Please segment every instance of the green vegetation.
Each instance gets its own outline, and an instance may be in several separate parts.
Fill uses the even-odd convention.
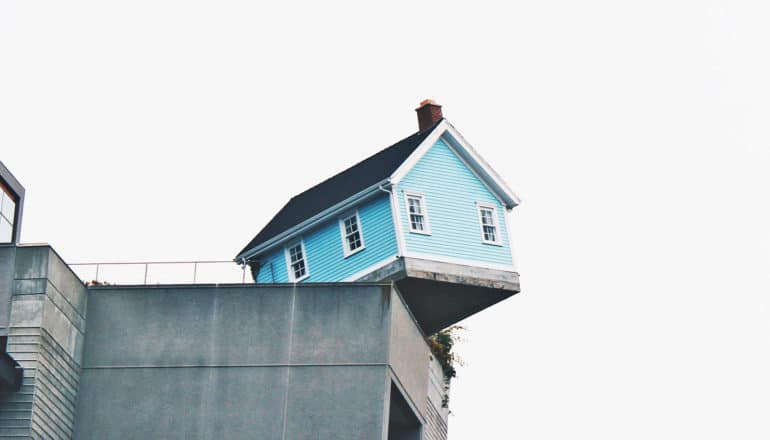
[[[111,285],[111,283],[104,281],[90,280],[92,281],[85,282],[84,284],[89,287],[94,286],[107,286]]]
[[[462,361],[458,355],[452,352],[454,345],[461,340],[457,333],[466,330],[463,326],[451,326],[432,335],[426,338],[429,347],[434,358],[438,361],[442,368],[445,382],[444,388],[447,393],[452,378],[456,377],[456,365],[462,365]],[[449,396],[446,392],[442,402],[442,406],[446,408],[448,406]]]

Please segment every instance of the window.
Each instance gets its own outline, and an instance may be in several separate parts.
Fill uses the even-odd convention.
[[[356,212],[351,215],[340,219],[340,226],[343,243],[343,249],[346,257],[363,249],[364,247],[364,243],[358,212]]]
[[[301,241],[291,245],[285,249],[285,253],[287,264],[288,274],[290,282],[298,282],[308,277],[309,273],[306,261],[304,243]]]
[[[424,196],[412,193],[405,193],[408,215],[410,232],[429,234],[430,232],[428,221],[426,206],[424,200]]]
[[[16,204],[15,199],[7,189],[0,182],[0,243],[4,243],[13,242],[13,235]]]
[[[496,207],[489,205],[485,205],[479,204],[478,207],[482,236],[482,240],[484,243],[501,244],[500,234],[497,225]]]
[[[391,383],[388,426],[388,440],[411,440],[421,438],[422,425],[415,415],[414,411],[395,384]]]

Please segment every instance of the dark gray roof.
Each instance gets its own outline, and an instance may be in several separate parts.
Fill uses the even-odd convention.
[[[433,130],[440,121],[428,129],[413,134],[336,175],[293,197],[247,245],[239,252],[238,256],[328,208],[391,176],[395,171],[411,154]]]

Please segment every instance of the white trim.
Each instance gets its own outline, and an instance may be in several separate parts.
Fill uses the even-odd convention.
[[[411,169],[444,134],[448,135],[446,139],[449,146],[453,147],[458,157],[465,159],[470,169],[476,171],[481,181],[486,183],[491,190],[504,201],[504,205],[510,209],[520,204],[521,200],[507,185],[502,179],[449,122],[445,118],[435,127],[433,131],[412,153],[397,169],[391,176],[391,182],[397,184],[404,178]]]
[[[405,209],[406,209],[407,221],[410,233],[426,235],[431,235],[431,231],[428,211],[426,197],[424,194],[417,192],[403,189]],[[410,216],[409,198],[419,199],[420,203],[421,214],[423,218],[423,230],[416,230],[412,228]]]
[[[240,261],[269,250],[319,224],[362,201],[386,185],[397,185],[411,169],[445,133],[449,135],[446,139],[449,146],[453,148],[458,157],[464,159],[469,168],[490,188],[491,192],[502,199],[504,206],[509,209],[514,207],[521,203],[520,199],[507,185],[502,179],[447,120],[443,119],[422,142],[396,170],[389,179],[385,179],[336,204],[256,246],[236,256],[235,261]],[[405,250],[402,242],[399,246],[401,253]],[[399,211],[395,210],[394,215],[398,215]]]
[[[235,261],[246,259],[278,246],[283,242],[296,236],[362,201],[384,186],[398,184],[406,175],[409,171],[446,132],[450,136],[446,138],[450,147],[453,147],[459,158],[464,159],[469,168],[476,173],[480,180],[486,184],[494,194],[502,198],[506,208],[510,209],[521,203],[520,199],[505,183],[502,179],[447,120],[443,119],[422,142],[396,170],[389,179],[385,179],[336,204],[329,208],[275,236],[259,245],[236,256]]]
[[[477,201],[476,204],[482,243],[499,246],[503,246],[501,230],[499,223],[497,208],[495,205],[487,202],[481,202]],[[495,232],[494,232],[496,240],[487,240],[485,237],[484,225],[481,211],[483,209],[492,211],[493,228],[495,228]]]
[[[430,254],[407,252],[404,257],[409,258],[413,258],[443,262],[484,268],[489,269],[509,271],[516,272],[514,265],[508,265],[478,261],[451,257],[441,256]]]
[[[413,167],[427,152],[438,140],[443,132],[448,128],[448,122],[444,118],[422,142],[393,173],[390,179],[395,184],[399,183]]]
[[[498,192],[487,183],[486,179],[482,178],[474,168],[458,151],[455,147],[453,147],[451,142],[448,138],[446,142],[449,149],[461,162],[492,195],[500,202],[502,206],[506,206],[506,201],[502,198]]]
[[[336,204],[331,207],[300,223],[277,235],[259,245],[236,256],[235,261],[246,259],[278,246],[283,242],[294,237],[340,213],[367,199],[377,192],[381,186],[387,184],[389,180],[385,179]]]
[[[451,123],[447,122],[447,130],[451,137],[450,141],[455,140],[464,151],[468,153],[469,157],[480,169],[481,173],[492,186],[497,188],[500,195],[506,200],[506,204],[511,208],[515,207],[521,203],[521,199],[511,190],[499,174],[496,173],[493,169],[464,138]]]
[[[310,273],[308,261],[308,257],[304,243],[304,239],[302,239],[288,243],[284,248],[284,253],[286,264],[288,278],[290,282],[296,283],[301,281],[309,277]],[[305,270],[305,274],[299,278],[295,278],[294,272],[292,267],[290,254],[289,250],[299,245],[301,249]]]
[[[381,261],[358,272],[344,279],[343,282],[350,282],[355,281],[360,278],[374,271],[386,266],[391,263],[398,260],[399,256],[391,256],[386,259]]]
[[[511,233],[509,214],[509,211],[503,211],[503,218],[506,230],[508,241],[508,246],[514,268],[514,270],[518,271],[517,266],[517,261],[514,254],[514,244]]]
[[[364,234],[358,209],[347,212],[338,218],[338,223],[340,228],[344,257],[346,258],[359,252],[365,249]],[[347,241],[347,235],[344,223],[344,221],[355,216],[359,237],[362,245],[354,250],[350,250]]]
[[[402,255],[404,251],[403,237],[399,204],[397,200],[397,188],[392,185],[390,191],[384,189],[382,190],[389,193],[390,202],[392,215],[391,216],[394,227],[394,231],[396,238],[398,253],[398,255]]]

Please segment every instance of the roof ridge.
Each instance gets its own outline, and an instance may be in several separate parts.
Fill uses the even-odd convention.
[[[418,131],[400,140],[389,146],[384,148],[369,156],[345,168],[339,172],[329,177],[315,185],[303,191],[292,196],[289,200],[291,200],[324,184],[338,176],[370,159],[387,151],[388,150],[397,146],[403,142],[408,140],[414,136],[421,134],[422,132]]]
[[[443,120],[443,118],[427,129],[413,133],[335,174],[315,185],[291,197],[250,242],[239,252],[238,257],[261,243],[265,242],[324,210],[389,177],[403,163]]]

